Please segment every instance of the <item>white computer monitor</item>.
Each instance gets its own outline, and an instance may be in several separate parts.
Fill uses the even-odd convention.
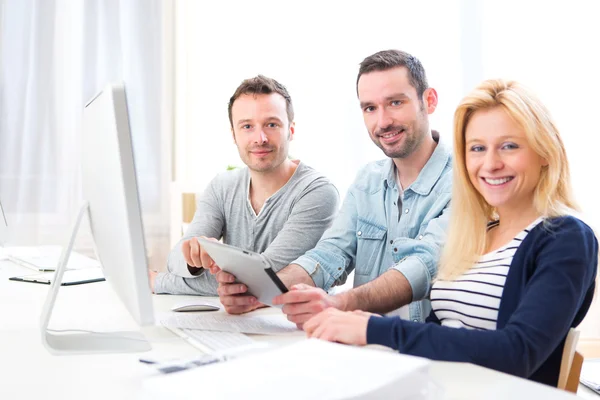
[[[7,242],[8,238],[8,226],[5,214],[2,205],[1,200],[0,203],[0,247],[4,245]]]
[[[82,178],[84,203],[76,217],[71,236],[64,250],[42,314],[42,339],[47,348],[54,354],[77,353],[138,351],[150,350],[150,345],[139,332],[57,334],[48,330],[48,325],[65,267],[82,219],[88,217],[95,249],[106,279],[139,326],[154,325],[154,317],[148,272],[143,230],[125,89],[123,85],[111,84],[88,102],[83,111],[82,154]]]

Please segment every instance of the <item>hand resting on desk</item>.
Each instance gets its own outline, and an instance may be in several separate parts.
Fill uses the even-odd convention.
[[[350,312],[346,312],[333,308],[329,308],[313,317],[303,325],[308,337],[334,342],[356,345],[366,345],[367,328],[368,322],[371,316],[379,317],[375,314],[358,310]]]

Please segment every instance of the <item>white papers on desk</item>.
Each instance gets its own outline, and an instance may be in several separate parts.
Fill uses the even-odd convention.
[[[599,392],[600,390],[600,359],[596,358],[597,359],[589,359],[584,361],[581,372],[580,378],[580,382],[594,391]]]
[[[231,315],[223,313],[214,314],[212,313],[197,313],[193,314],[178,314],[170,315],[160,321],[165,327],[177,328],[192,329],[255,334],[283,334],[293,332],[298,332],[296,325],[288,320],[284,314],[270,315]]]
[[[10,260],[22,266],[38,271],[52,271],[56,270],[58,264],[63,250],[63,246],[52,246],[25,246],[5,247],[3,251],[6,257]],[[83,269],[100,267],[100,263],[96,260],[76,252],[71,251],[67,265],[67,269]]]
[[[73,270],[68,270],[64,271],[61,282],[61,285],[66,286],[78,284],[97,282],[105,280],[103,272],[101,268],[97,267],[95,268],[89,268]],[[47,273],[33,274],[9,278],[11,280],[47,284],[51,284],[54,280],[56,272],[45,272]]]
[[[185,371],[151,378],[144,382],[144,390],[155,399],[176,399],[200,397],[204,399],[237,399],[248,398],[296,400],[301,399],[426,399],[427,395],[429,360],[380,350],[349,346],[321,341],[315,338],[298,342],[292,345],[229,361],[208,365]]]

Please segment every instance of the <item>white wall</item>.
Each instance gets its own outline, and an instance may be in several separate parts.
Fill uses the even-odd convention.
[[[402,48],[419,57],[426,67],[431,84],[439,90],[440,106],[433,118],[433,126],[449,136],[453,109],[462,94],[459,43],[459,14],[454,2],[434,2],[439,12],[430,14],[431,6],[425,3],[371,1],[367,3],[305,1],[292,3],[259,1],[245,2],[227,1],[214,4],[209,8],[195,1],[179,1],[177,5],[177,39],[180,46],[177,50],[177,152],[178,179],[190,187],[201,189],[215,173],[224,169],[228,163],[241,164],[231,136],[227,114],[228,99],[242,80],[260,73],[275,78],[287,87],[292,97],[296,113],[297,134],[289,152],[326,174],[338,187],[342,196],[353,179],[357,168],[369,160],[383,158],[383,154],[368,138],[356,97],[355,82],[359,63],[365,57],[379,50],[390,48]]]
[[[596,176],[599,171],[600,127],[599,115],[600,69],[600,27],[598,21],[600,4],[592,1],[570,1],[530,2],[510,0],[501,2],[487,2],[484,8],[483,43],[483,78],[502,77],[516,79],[533,89],[548,108],[555,119],[565,144],[572,169],[571,173],[576,196],[589,220],[596,229],[600,229],[600,210]]]

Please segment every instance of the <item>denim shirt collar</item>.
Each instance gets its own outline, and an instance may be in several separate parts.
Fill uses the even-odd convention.
[[[414,182],[404,190],[411,190],[416,193],[423,196],[428,195],[442,174],[451,157],[450,153],[440,140],[439,133],[432,129],[432,135],[437,144],[436,148]],[[383,183],[389,187],[395,187],[396,183],[395,175],[396,169],[393,159],[389,158],[385,162],[385,166],[382,170],[382,177]]]

